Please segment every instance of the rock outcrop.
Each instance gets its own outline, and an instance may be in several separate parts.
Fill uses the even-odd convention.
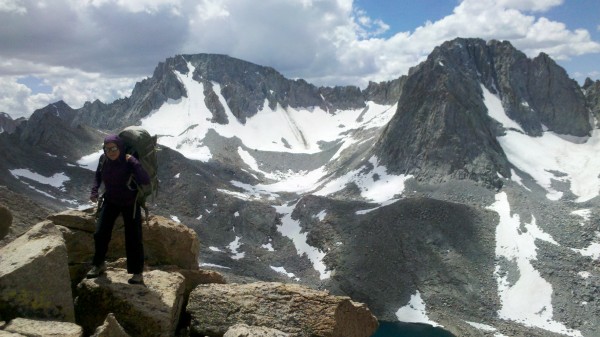
[[[249,326],[245,324],[236,324],[227,330],[223,337],[287,337],[290,335],[279,330],[263,327]]]
[[[107,316],[103,324],[96,329],[92,337],[131,337],[123,328],[119,323],[115,317],[113,313],[107,314]]]
[[[371,335],[377,327],[377,320],[365,305],[351,301],[349,297],[334,296],[295,284],[270,283],[236,284],[226,285],[223,276],[218,273],[199,269],[197,264],[199,243],[196,233],[182,224],[155,216],[144,227],[144,241],[149,250],[143,285],[132,285],[127,282],[130,276],[124,268],[126,261],[123,257],[109,257],[107,273],[93,279],[82,279],[80,273],[74,273],[69,277],[68,264],[88,267],[93,243],[94,213],[90,211],[70,211],[52,215],[46,220],[34,226],[23,235],[0,249],[0,336],[78,336],[111,337],[188,336],[192,333],[205,333],[211,336],[298,337],[318,336],[329,337],[366,337]],[[71,289],[71,283],[77,283],[74,300]],[[117,239],[114,248],[117,253],[119,248]]]
[[[36,225],[22,236],[0,249],[0,320],[9,320],[16,317],[47,319],[53,319],[70,322],[75,322],[73,301],[68,266],[67,249],[62,234],[51,221],[46,221]]]
[[[591,111],[592,115],[596,118],[597,122],[600,122],[600,80],[593,81],[589,78],[587,78],[583,86],[584,94],[586,98],[586,102],[588,107]]]
[[[37,320],[21,318],[15,318],[5,327],[5,331],[17,334],[20,336],[35,337],[79,337],[83,336],[83,331],[81,327],[75,323],[54,321]]]
[[[198,263],[200,246],[198,238],[195,232],[184,225],[160,216],[151,216],[148,220],[143,222],[143,237],[145,260],[145,264],[151,266],[161,265],[178,267],[184,270],[198,270]],[[70,210],[49,216],[48,219],[57,225],[64,235],[69,253],[69,264],[72,278],[78,282],[87,271],[94,252],[93,233],[95,229],[95,214],[93,208],[86,211]],[[108,261],[115,260],[125,256],[124,225],[120,216],[115,225],[107,256]]]
[[[19,136],[20,141],[28,145],[55,155],[59,155],[69,157],[81,157],[90,153],[90,146],[101,144],[102,140],[104,136],[101,132],[83,124],[74,122],[76,111],[62,101],[60,101],[37,110],[31,115],[27,121],[20,124],[14,134]],[[63,146],[66,144],[71,144],[68,146]],[[81,147],[80,144],[86,144]]]
[[[125,330],[133,336],[173,336],[178,324],[183,303],[184,293],[184,277],[177,273],[170,273],[157,270],[144,273],[145,286],[141,285],[132,286],[126,282],[130,276],[124,269],[109,269],[104,276],[93,279],[85,279],[78,285],[75,306],[77,321],[88,335],[101,325],[109,313],[113,313]]]
[[[9,232],[10,231],[10,227],[12,224],[13,219],[12,214],[8,208],[4,205],[0,204],[0,240],[4,238]]]
[[[43,205],[12,189],[5,186],[0,186],[0,203],[4,205],[11,213],[12,221],[8,235],[2,241],[7,240],[4,242],[0,242],[1,247],[27,231],[37,224],[45,220],[49,214],[54,213],[43,206]],[[2,158],[0,165],[7,164],[6,156],[11,154],[2,151],[4,150],[0,144],[0,158]]]
[[[11,116],[3,112],[0,112],[0,133],[4,133],[5,132],[9,134],[14,132],[19,123],[23,120],[19,119],[17,120],[13,120]]]
[[[365,305],[353,302],[349,297],[333,296],[327,292],[314,290],[295,284],[257,282],[249,284],[200,285],[191,294],[187,309],[192,318],[191,328],[193,332],[202,335],[221,336],[232,326],[239,323],[276,329],[300,337],[320,336],[325,337],[369,337],[377,330],[378,322]]]

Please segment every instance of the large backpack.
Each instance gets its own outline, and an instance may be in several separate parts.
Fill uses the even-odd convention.
[[[150,184],[144,185],[137,184],[132,176],[128,185],[137,187],[138,193],[136,199],[136,204],[143,208],[147,219],[148,219],[148,209],[146,203],[147,199],[151,196],[154,198],[157,194],[159,185],[158,176],[157,146],[157,135],[152,136],[144,129],[138,126],[129,126],[121,131],[118,135],[123,141],[125,145],[125,152],[134,156],[138,159],[144,169],[148,174],[150,178]]]

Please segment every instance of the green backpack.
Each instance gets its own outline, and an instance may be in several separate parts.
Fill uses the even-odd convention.
[[[136,183],[132,174],[128,186],[135,186],[137,190],[136,204],[143,208],[145,212],[146,220],[148,220],[148,210],[146,202],[150,196],[156,197],[159,185],[158,176],[157,145],[157,135],[151,136],[148,131],[138,126],[129,126],[121,131],[118,135],[123,141],[125,146],[125,152],[136,157],[150,177],[150,183],[142,185]]]

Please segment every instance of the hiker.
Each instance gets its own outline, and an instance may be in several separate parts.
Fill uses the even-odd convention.
[[[90,198],[91,202],[97,202],[99,197],[98,191],[102,182],[106,188],[99,209],[100,214],[96,226],[96,230],[94,234],[95,250],[91,269],[87,274],[86,278],[94,278],[104,273],[106,269],[105,258],[116,218],[122,213],[124,223],[127,264],[127,272],[134,275],[127,281],[131,284],[143,284],[143,273],[144,255],[142,237],[142,220],[140,207],[136,204],[137,188],[131,184],[150,184],[150,178],[140,163],[134,156],[125,153],[125,146],[123,140],[116,135],[109,135],[104,140],[104,153],[101,157],[97,168]],[[135,182],[130,181],[133,175]]]

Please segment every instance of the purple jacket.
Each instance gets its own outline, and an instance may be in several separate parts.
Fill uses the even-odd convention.
[[[118,146],[120,153],[119,157],[115,160],[110,160],[104,153],[101,157],[95,174],[95,178],[91,193],[91,196],[98,198],[98,192],[102,182],[105,186],[105,200],[111,203],[123,206],[133,205],[135,201],[137,192],[135,185],[131,186],[127,185],[132,174],[138,184],[150,184],[150,178],[138,160],[132,156],[127,162],[124,144],[122,140],[116,135],[109,135],[104,140],[104,144],[110,143],[114,143]]]

